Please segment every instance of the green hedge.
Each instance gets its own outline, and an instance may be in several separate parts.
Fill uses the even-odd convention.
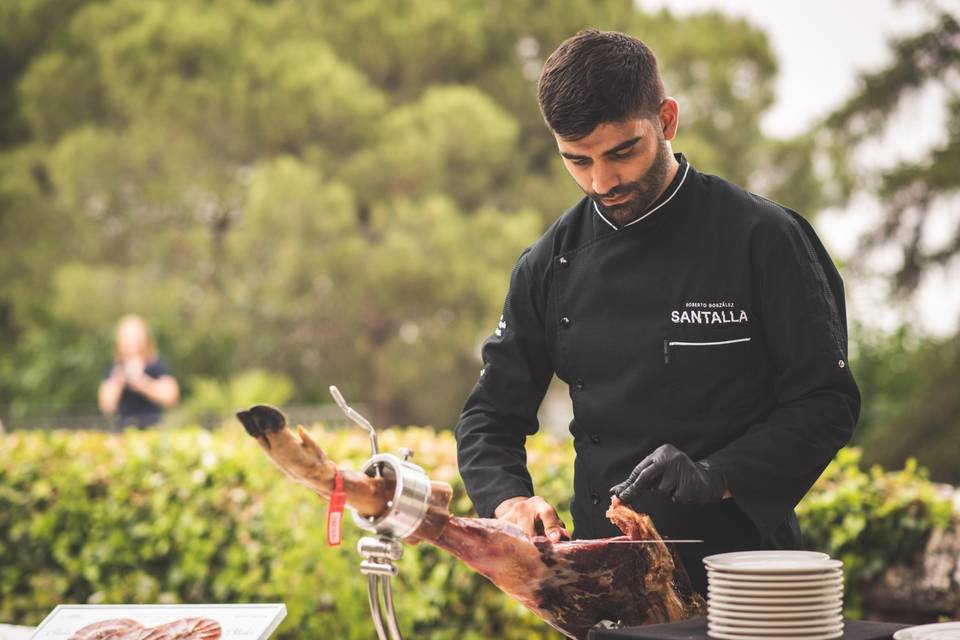
[[[325,502],[281,474],[239,426],[211,433],[197,429],[165,430],[111,434],[84,432],[13,432],[0,438],[0,622],[35,625],[58,603],[286,602],[288,614],[276,637],[370,638],[372,631],[355,544],[360,532],[348,522],[342,548],[327,548],[324,541]],[[947,523],[950,505],[936,498],[933,488],[912,465],[900,473],[860,472],[856,450],[839,456],[801,508],[808,544],[844,559],[848,569],[848,601],[856,607],[856,586],[888,562],[893,548],[897,558],[909,561],[933,526]],[[557,634],[470,569],[429,545],[405,548],[396,595],[402,629],[412,637],[449,638],[554,638]],[[453,513],[468,514],[471,508],[457,473],[452,434],[419,428],[383,432],[380,447],[394,452],[401,444],[415,449],[415,459],[434,478],[454,485]],[[530,460],[539,492],[555,503],[568,524],[572,446],[540,435],[530,441]],[[356,468],[368,455],[368,439],[357,430],[315,431],[315,437],[339,464]]]
[[[858,617],[862,608],[861,587],[879,576],[885,568],[895,563],[912,564],[916,561],[934,527],[947,528],[952,518],[952,500],[942,495],[913,458],[909,459],[904,469],[899,471],[885,471],[877,465],[865,471],[860,468],[861,451],[855,447],[840,451],[797,510],[806,547],[828,553],[833,557],[843,560],[846,584],[845,595],[845,613],[851,617]]]
[[[347,522],[341,548],[325,546],[325,502],[281,474],[251,439],[238,427],[211,433],[197,429],[130,432],[119,435],[85,432],[15,432],[0,439],[0,622],[35,625],[58,603],[286,602],[288,615],[276,634],[278,638],[370,638],[373,632],[367,609],[365,585],[355,548],[359,530]],[[546,626],[467,567],[429,545],[406,547],[395,592],[402,628],[413,637],[448,638],[555,638]],[[436,479],[450,482],[455,486],[454,513],[469,514],[470,505],[457,475],[452,435],[423,428],[382,433],[381,448],[393,452],[402,444],[415,450],[415,459]],[[567,492],[565,473],[572,452],[568,446],[539,440],[531,455],[545,494],[559,498]],[[343,466],[357,467],[369,456],[369,440],[358,431],[315,432],[316,439]]]

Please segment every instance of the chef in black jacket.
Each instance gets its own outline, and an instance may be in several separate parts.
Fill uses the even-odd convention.
[[[676,545],[697,591],[707,591],[702,558],[712,553],[763,548],[798,549],[802,541],[794,509],[839,448],[849,440],[859,413],[859,392],[848,365],[843,287],[839,274],[811,226],[798,213],[695,168],[669,145],[678,130],[679,103],[665,95],[653,53],[640,41],[619,32],[582,31],[562,44],[547,60],[539,82],[539,104],[568,170],[587,196],[570,208],[520,257],[513,270],[501,321],[483,348],[483,371],[456,424],[459,470],[479,515],[513,521],[531,535],[542,532],[557,540],[568,535],[552,506],[536,495],[526,466],[525,439],[538,430],[537,412],[553,373],[569,385],[574,415],[570,427],[576,452],[572,512],[575,539],[620,535],[604,515],[613,492],[639,512],[648,513],[664,537],[704,539],[704,544]]]

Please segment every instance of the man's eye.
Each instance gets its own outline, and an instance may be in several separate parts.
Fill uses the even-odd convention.
[[[612,154],[612,158],[616,160],[621,160],[629,158],[633,155],[633,149],[629,150]]]
[[[590,163],[588,159],[577,158],[579,159],[570,159],[571,163],[577,166],[586,166]]]

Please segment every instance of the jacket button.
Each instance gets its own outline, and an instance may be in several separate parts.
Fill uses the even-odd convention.
[[[560,258],[559,256],[558,262],[559,266],[564,267],[568,266],[569,262],[569,260],[565,257],[561,256]]]
[[[576,388],[581,390],[584,389],[585,385],[584,381],[581,379],[576,379],[575,384]]]
[[[565,316],[560,318],[560,323],[561,327],[566,328],[568,328],[571,324],[571,320],[567,317]]]
[[[591,494],[591,500],[594,505],[598,505],[600,502],[599,496],[595,493]]]
[[[599,435],[593,433],[590,437],[591,441],[595,444],[599,444],[600,443],[600,439]]]

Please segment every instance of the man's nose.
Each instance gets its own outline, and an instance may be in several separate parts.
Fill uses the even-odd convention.
[[[592,182],[593,192],[601,196],[608,193],[620,184],[620,181],[617,173],[601,163],[595,163],[592,175]]]

